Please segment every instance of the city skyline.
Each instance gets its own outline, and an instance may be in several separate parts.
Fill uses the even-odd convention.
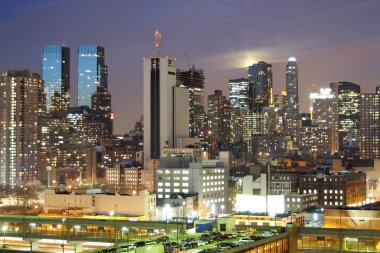
[[[78,1],[53,2],[33,0],[14,3],[6,3],[0,12],[0,31],[4,34],[11,34],[15,36],[5,36],[0,51],[1,58],[0,67],[1,72],[11,69],[28,69],[41,74],[41,64],[42,46],[46,44],[65,44],[72,49],[71,62],[72,101],[76,96],[77,74],[75,70],[77,66],[75,48],[84,44],[92,44],[104,47],[109,69],[109,85],[115,116],[115,133],[126,133],[140,117],[143,112],[142,100],[143,90],[142,57],[153,57],[154,51],[153,33],[157,28],[162,34],[160,55],[177,58],[177,68],[186,69],[188,65],[184,51],[189,53],[190,63],[203,70],[205,75],[205,96],[212,94],[215,89],[222,89],[224,94],[228,94],[228,80],[236,78],[247,78],[247,67],[259,61],[265,61],[273,65],[273,78],[274,90],[285,89],[285,68],[288,58],[292,56],[296,57],[299,70],[299,88],[309,93],[313,91],[312,84],[315,84],[315,91],[335,81],[348,81],[359,84],[362,88],[362,92],[374,92],[375,88],[380,82],[380,76],[376,73],[380,57],[380,30],[377,24],[380,18],[375,15],[380,3],[376,1],[328,1],[306,4],[301,1],[282,2],[278,1],[251,1],[235,3],[224,1],[209,1],[205,3],[198,1],[186,1],[180,4],[170,1],[152,3],[144,1],[136,3],[127,3],[120,1],[113,1],[114,5],[103,4],[99,1]],[[308,112],[309,103],[308,96],[300,96],[300,112]],[[143,19],[144,15],[157,15],[154,19]],[[104,14],[100,19],[98,13]]]

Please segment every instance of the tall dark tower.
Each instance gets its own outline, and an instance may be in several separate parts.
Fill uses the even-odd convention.
[[[42,67],[41,71],[42,75],[42,81],[43,79],[45,84],[46,102],[46,112],[61,110],[67,110],[68,107],[70,107],[70,49],[66,47],[57,45],[43,45],[42,63]]]
[[[272,94],[272,65],[267,63],[263,61],[259,61],[258,63],[248,67],[248,78],[250,82],[252,82],[253,86],[252,90],[253,94],[253,104],[250,108],[255,112],[262,112],[263,107],[267,107],[273,103]]]
[[[290,136],[295,144],[298,142],[297,122],[299,115],[299,108],[298,85],[298,68],[295,57],[290,57],[287,64],[286,69],[286,86],[287,98],[286,117],[286,121],[285,126],[286,134]]]
[[[347,151],[353,155],[355,155],[352,153],[358,151],[358,142],[360,127],[360,113],[361,105],[360,86],[356,84],[349,82],[339,82],[338,91],[338,111],[339,133],[339,151]]]
[[[204,70],[196,69],[192,66],[193,67],[186,71],[177,69],[176,75],[177,81],[177,85],[183,86],[189,90],[189,137],[200,137],[201,133],[200,132],[204,125],[205,112],[204,107],[204,83],[205,79],[203,71]]]

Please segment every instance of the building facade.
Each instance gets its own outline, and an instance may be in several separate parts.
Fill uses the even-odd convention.
[[[78,47],[78,73],[77,96],[78,100],[77,102],[77,106],[86,106],[91,107],[91,98],[92,94],[96,92],[98,86],[108,87],[107,78],[108,80],[108,68],[105,64],[105,59],[104,48],[99,46],[91,45],[82,45]]]
[[[287,135],[291,137],[291,138],[294,143],[298,143],[298,133],[297,126],[299,111],[299,107],[298,84],[298,68],[295,57],[290,57],[287,64],[286,69],[286,84],[287,102],[286,113],[285,130]]]
[[[64,46],[54,45],[43,45],[42,64],[42,80],[44,80],[46,99],[46,111],[49,112],[52,110],[66,110],[70,105],[70,48]]]
[[[348,82],[338,82],[338,111],[339,133],[339,150],[348,152],[350,156],[351,155],[359,150],[354,150],[347,138],[349,133],[355,138],[359,138],[360,124],[360,109],[361,105],[360,92],[360,86],[356,84]]]
[[[32,74],[27,70],[18,71],[16,70],[10,70],[2,74],[0,85],[0,181],[3,186],[15,186],[18,180],[39,180],[42,167],[42,157],[40,157],[41,119],[46,107],[43,81],[38,74]]]
[[[188,90],[180,87],[176,87],[176,60],[168,58],[148,58],[144,59],[144,146],[144,159],[158,159],[164,146],[175,147],[176,137],[186,137],[189,133],[189,97]]]
[[[267,107],[273,104],[273,88],[272,69],[272,65],[267,63],[263,61],[259,61],[259,62],[248,67],[248,78],[252,85],[252,105],[250,109],[252,109],[256,112],[261,112],[263,107]]]
[[[361,94],[361,102],[360,125],[360,152],[362,159],[380,159],[380,96],[379,92],[374,94]]]

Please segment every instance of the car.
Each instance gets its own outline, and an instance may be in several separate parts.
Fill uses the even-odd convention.
[[[146,246],[146,242],[144,241],[137,241],[139,242],[135,242],[135,246],[138,247],[136,248]]]
[[[226,233],[228,234],[224,234],[226,235],[228,239],[236,238],[237,236],[237,234],[235,233]]]
[[[251,234],[250,239],[255,241],[257,240],[260,240],[265,238],[267,237],[256,235],[252,235]]]
[[[205,246],[207,243],[204,241],[199,240],[197,241],[196,241],[199,247],[200,246]]]
[[[169,237],[167,236],[162,236],[156,239],[160,242],[165,242],[169,240]]]
[[[120,246],[120,248],[125,249],[130,249],[131,250],[136,249],[136,246],[131,244],[129,245]]]
[[[255,241],[251,239],[246,237],[243,237],[238,240],[245,243],[247,243],[253,242]]]
[[[226,245],[218,244],[220,245],[216,245],[218,246],[214,248],[218,251],[221,250],[223,250],[231,249],[231,247],[227,245]]]
[[[237,240],[239,241],[235,241],[231,243],[235,246],[235,247],[244,245],[247,243]]]
[[[238,231],[237,234],[237,236],[241,237],[245,237],[246,236],[246,232],[242,231]]]

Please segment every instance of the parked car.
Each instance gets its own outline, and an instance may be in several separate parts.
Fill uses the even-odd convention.
[[[235,247],[245,245],[245,242],[243,242],[239,240],[237,241],[232,242],[232,243]]]
[[[255,240],[250,240],[252,239],[245,237],[243,237],[238,240],[245,243],[255,242],[253,241]]]
[[[242,231],[238,231],[237,234],[237,236],[241,237],[245,237],[246,236],[246,232]]]
[[[237,234],[235,233],[227,233],[224,235],[226,235],[228,239],[236,238],[237,236]]]
[[[215,248],[218,252],[220,250],[224,250],[231,249],[231,247],[227,245],[224,245],[220,244]]]
[[[263,236],[255,235],[251,235],[250,238],[252,240],[257,241],[255,240],[260,240],[266,238]]]
[[[146,246],[146,242],[144,241],[137,241],[139,242],[135,242],[136,247],[141,247]]]
[[[199,247],[200,246],[205,246],[207,243],[205,241],[199,240],[197,241],[196,241]]]

